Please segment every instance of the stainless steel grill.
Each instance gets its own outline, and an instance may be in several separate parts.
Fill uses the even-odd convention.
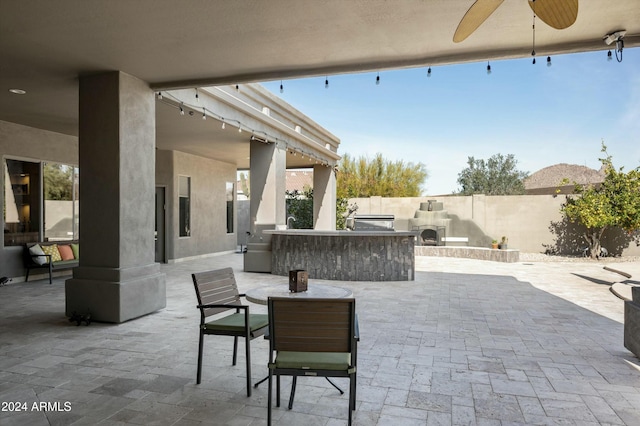
[[[370,214],[368,215],[356,215],[354,218],[354,231],[394,231],[394,215],[376,215]]]

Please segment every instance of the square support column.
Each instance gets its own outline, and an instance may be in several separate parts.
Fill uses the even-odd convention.
[[[286,149],[279,148],[276,143],[264,143],[258,140],[251,140],[250,145],[250,168],[251,186],[250,209],[250,229],[251,235],[247,243],[247,251],[244,257],[244,270],[250,272],[271,272],[271,237],[261,231],[286,227],[286,201],[285,197],[286,185]]]
[[[66,315],[90,313],[93,320],[120,323],[166,307],[166,290],[165,277],[154,257],[155,177],[155,102],[153,93],[145,82],[119,71],[80,77],[79,119],[79,163],[81,179],[80,190],[80,252],[79,267],[74,269],[72,278],[65,282]]]
[[[313,207],[314,229],[321,230],[336,230],[336,179],[334,171],[332,167],[328,167],[321,165],[315,165],[313,171]]]

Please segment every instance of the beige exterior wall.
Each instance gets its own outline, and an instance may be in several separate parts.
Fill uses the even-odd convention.
[[[545,251],[545,245],[553,245],[557,239],[550,229],[551,223],[561,221],[560,207],[564,200],[564,196],[542,195],[498,196],[473,195],[475,196],[449,196],[394,198],[378,197],[350,199],[349,204],[357,203],[358,207],[357,214],[393,214],[395,218],[395,230],[409,230],[408,223],[410,218],[413,218],[421,203],[433,199],[443,203],[443,208],[451,215],[456,215],[462,220],[470,220],[483,230],[488,237],[498,239],[504,236],[508,237],[509,247],[525,252],[536,253]],[[640,248],[632,243],[622,251],[623,255],[640,255]],[[607,233],[602,244],[607,247]],[[587,245],[578,240],[575,245]],[[462,237],[467,235],[448,235]]]
[[[236,233],[226,234],[226,182],[236,183],[236,170],[235,165],[175,151],[157,151],[156,185],[166,187],[168,233],[166,237],[168,242],[167,257],[169,261],[214,253],[233,251],[237,248]],[[179,209],[178,194],[179,176],[187,176],[191,178],[190,210],[191,235],[187,237],[178,237]],[[235,227],[237,230],[237,217],[234,218]],[[233,209],[237,216],[237,209]]]

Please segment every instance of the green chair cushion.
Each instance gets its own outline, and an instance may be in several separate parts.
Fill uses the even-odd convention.
[[[245,318],[243,313],[233,313],[235,314],[225,316],[209,322],[205,323],[204,327],[206,330],[233,331],[240,331],[244,330],[245,324]],[[268,314],[249,314],[249,321],[250,329],[252,332],[261,328],[268,326]]]
[[[292,369],[330,370],[348,370],[351,363],[351,353],[311,352],[279,351],[276,357],[275,364],[275,368]]]
[[[53,269],[60,268],[58,269],[63,269],[67,267],[71,267],[79,265],[77,260],[60,260],[62,261],[57,261],[52,263],[52,264]]]

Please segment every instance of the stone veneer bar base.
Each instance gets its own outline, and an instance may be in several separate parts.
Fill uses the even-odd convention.
[[[632,287],[631,290],[632,300],[628,300],[624,302],[624,346],[637,357],[640,358],[640,287]]]
[[[509,263],[514,263],[519,261],[519,250],[508,249],[506,250],[493,249],[480,247],[461,247],[439,246],[415,246],[415,256],[451,257],[493,261]]]
[[[301,269],[308,271],[309,278],[352,281],[411,281],[415,279],[415,260],[414,256],[415,234],[408,232],[397,232],[383,231],[379,232],[291,230],[287,231],[268,231],[272,236],[272,274],[288,276],[290,270]]]

